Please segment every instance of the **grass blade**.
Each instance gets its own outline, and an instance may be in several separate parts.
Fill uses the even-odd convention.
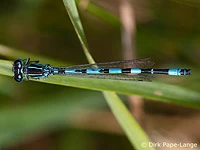
[[[69,16],[71,20],[78,37],[80,41],[84,52],[90,64],[95,63],[94,59],[93,59],[88,50],[88,47],[85,35],[81,22],[76,6],[75,1],[73,0],[63,0],[65,6]]]
[[[117,118],[127,136],[132,143],[135,147],[136,149],[141,150],[139,149],[146,150],[144,149],[149,150],[153,149],[153,148],[146,146],[149,144],[149,140],[147,135],[144,132],[137,122],[129,112],[125,106],[116,94],[117,93],[107,92],[103,92],[104,95],[114,115],[118,117]],[[133,139],[135,140],[132,140]]]
[[[135,147],[138,149],[142,149],[141,146],[141,141],[147,143],[149,142],[147,137],[142,129],[143,128],[138,128],[139,125],[138,124],[131,115],[128,111],[127,109],[116,94],[108,92],[103,92],[106,99],[109,104],[112,111],[125,132],[131,143],[133,147]],[[75,0],[63,0],[64,3],[71,20],[73,25],[80,40],[85,54],[87,58],[90,63],[95,63],[92,57],[89,52],[85,36],[78,13],[75,2]],[[140,137],[138,141],[134,139],[138,139],[138,135],[135,134],[134,135],[136,127],[139,131],[138,132]],[[122,111],[117,111],[120,110]]]

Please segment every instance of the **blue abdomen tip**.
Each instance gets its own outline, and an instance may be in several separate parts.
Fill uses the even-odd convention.
[[[168,75],[181,76],[185,76],[190,75],[191,70],[189,69],[185,69],[175,68],[171,68],[170,70],[169,68]]]

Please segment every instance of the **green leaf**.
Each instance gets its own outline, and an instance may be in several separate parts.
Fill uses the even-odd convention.
[[[0,60],[0,74],[9,76],[13,76],[12,67],[13,62],[4,60]]]

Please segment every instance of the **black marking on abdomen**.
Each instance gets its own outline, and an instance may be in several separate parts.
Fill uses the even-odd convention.
[[[131,68],[124,68],[123,70],[122,68],[122,73],[131,73]]]
[[[65,68],[58,68],[58,74],[65,74]]]
[[[74,72],[77,73],[86,73],[86,69],[75,69]]]
[[[99,72],[102,73],[109,73],[109,69],[100,69]]]
[[[141,72],[147,74],[164,74],[168,75],[168,70],[170,69],[141,69]]]

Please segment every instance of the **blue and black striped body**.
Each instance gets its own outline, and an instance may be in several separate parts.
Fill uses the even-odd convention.
[[[35,64],[31,64],[27,66],[26,65],[23,69],[23,72],[24,74],[29,76],[29,77],[37,79],[44,78],[48,77],[51,73],[51,69],[52,70],[50,66],[48,65],[46,65],[34,63]]]
[[[190,74],[190,69],[181,69],[177,68],[165,69],[150,69],[132,68],[97,68],[81,69],[76,69],[58,68],[53,68],[53,73],[54,75],[59,74],[66,74],[64,75],[71,74],[97,74],[95,75],[102,74],[163,74],[168,75],[181,76],[185,76]]]
[[[23,60],[19,59],[18,59],[14,61],[13,67],[12,69],[14,73],[14,79],[19,82],[23,82],[24,78],[28,80],[30,78],[28,77],[35,79],[46,78],[52,75],[74,75],[82,77],[87,77],[117,79],[123,80],[125,79],[141,81],[146,79],[147,78],[152,77],[148,75],[151,74],[161,74],[179,76],[185,76],[190,75],[190,69],[182,69],[178,68],[166,69],[159,69],[147,68],[147,66],[151,66],[153,63],[149,61],[149,59],[128,60],[124,61],[112,62],[105,63],[91,64],[82,65],[65,67],[51,67],[50,65],[46,64],[39,64],[39,61],[30,61],[30,59]]]

